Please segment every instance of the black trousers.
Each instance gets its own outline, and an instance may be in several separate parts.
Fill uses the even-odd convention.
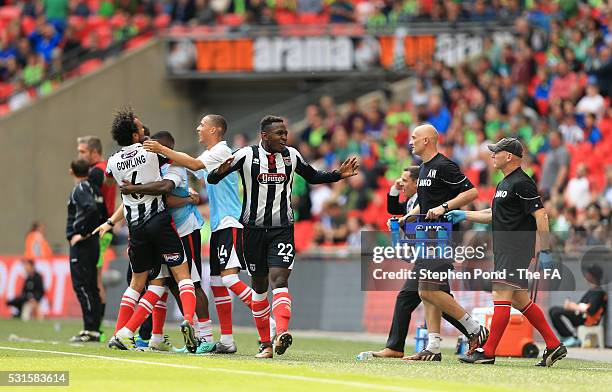
[[[141,325],[139,329],[139,336],[144,340],[150,340],[152,333],[152,314],[150,314]],[[126,276],[127,284],[130,285],[132,274],[131,268],[128,263],[128,268]],[[146,288],[141,294],[141,296],[145,294]]]
[[[561,318],[565,317],[574,327],[577,327],[584,324],[584,318],[579,315],[576,315],[574,311],[566,310],[559,306],[554,306],[549,309],[549,315],[552,323],[555,328],[560,336],[564,338],[575,336],[575,331],[571,331]]]
[[[95,236],[79,242],[74,246],[70,246],[70,268],[73,288],[81,306],[84,325],[84,329],[90,331],[99,331],[101,320],[101,301],[99,291],[97,284],[97,264],[99,256],[99,238]]]
[[[9,306],[12,306],[16,308],[18,312],[15,316],[16,317],[22,316],[21,315],[22,309],[25,304],[28,300],[24,295],[13,298],[12,300],[9,300],[5,303]]]
[[[412,313],[419,305],[421,301],[416,283],[414,279],[408,279],[398,294],[396,299],[392,322],[386,347],[395,351],[404,352],[405,345]],[[443,318],[453,325],[466,336],[470,335],[459,321],[444,313]]]

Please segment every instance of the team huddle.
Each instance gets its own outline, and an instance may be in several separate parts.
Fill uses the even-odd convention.
[[[139,350],[135,336],[146,320],[151,319],[152,329],[148,347],[153,350],[197,353],[235,353],[237,349],[232,333],[232,292],[251,312],[261,342],[256,358],[272,358],[274,354],[281,355],[292,345],[293,337],[289,331],[292,299],[288,282],[294,264],[295,252],[291,198],[294,175],[299,174],[310,184],[333,183],[358,173],[357,157],[348,158],[334,172],[318,171],[308,164],[295,148],[287,146],[287,129],[282,117],[265,116],[260,123],[261,143],[232,152],[224,140],[228,125],[222,116],[210,114],[202,118],[198,128],[198,142],[207,148],[197,159],[174,149],[174,137],[168,132],[158,132],[147,138],[145,126],[129,108],[116,113],[112,127],[112,137],[121,148],[109,158],[106,167],[106,186],[115,183],[121,191],[122,205],[113,212],[113,207],[101,205],[96,189],[87,180],[89,167],[77,161],[71,165],[76,185],[70,200],[67,236],[71,244],[71,270],[73,277],[86,276],[89,283],[74,287],[84,313],[85,329],[76,339],[80,341],[100,340],[99,330],[101,302],[92,301],[96,274],[74,262],[92,255],[110,242],[108,235],[115,223],[126,221],[129,231],[129,286],[123,294],[114,332],[108,344],[112,349]],[[445,217],[455,226],[465,220],[493,225],[494,270],[527,268],[535,254],[536,232],[540,235],[538,261],[544,269],[551,266],[548,220],[535,184],[521,168],[522,144],[516,139],[504,139],[489,147],[494,165],[506,175],[499,185],[490,210],[466,211],[460,210],[477,198],[478,192],[455,163],[437,151],[438,134],[434,127],[426,124],[415,128],[411,136],[412,152],[424,161],[419,167],[410,167],[388,195],[389,213],[402,216],[400,224],[421,214],[428,221]],[[469,339],[469,351],[459,360],[473,364],[491,364],[495,362],[495,352],[510,318],[510,306],[517,308],[544,337],[547,347],[538,366],[550,366],[568,353],[552,331],[538,305],[529,299],[526,279],[493,280],[494,311],[490,330],[476,322],[452,296],[448,279],[408,279],[397,298],[389,339],[385,349],[371,354],[375,357],[398,358],[413,361],[440,361],[440,319],[445,318]],[[211,228],[210,247],[210,282],[221,330],[220,341],[214,342],[207,297],[202,287],[201,243],[200,230],[204,222],[196,207],[200,197],[189,188],[189,172],[205,183],[209,199]],[[404,346],[411,314],[422,301],[429,334],[427,347],[414,355],[404,356]],[[175,298],[184,318],[180,326],[185,345],[183,349],[174,349],[164,332],[169,292]],[[417,271],[447,272],[453,269],[452,261],[417,261],[414,267]],[[86,205],[96,206],[91,215],[110,217],[96,229],[83,212]],[[245,269],[251,277],[251,287],[242,281],[237,273]],[[404,190],[409,200],[399,203],[399,189]],[[268,289],[272,288],[272,305],[268,299]],[[239,193],[239,180],[242,185],[242,202]],[[507,232],[518,233],[508,238]]]
[[[288,332],[291,315],[291,298],[288,283],[295,256],[291,194],[294,175],[298,174],[311,183],[335,182],[356,174],[358,167],[357,158],[349,158],[338,169],[331,172],[317,171],[305,161],[297,150],[287,146],[287,130],[282,118],[267,115],[261,122],[261,143],[232,152],[223,139],[227,128],[226,120],[220,115],[205,115],[198,127],[199,142],[207,148],[197,159],[173,150],[174,140],[169,132],[158,132],[146,141],[144,125],[130,109],[117,112],[112,127],[112,136],[122,148],[108,159],[105,174],[119,186],[123,203],[106,222],[93,231],[93,235],[105,235],[118,222],[126,220],[129,230],[130,282],[122,297],[116,326],[108,347],[124,350],[138,350],[134,334],[151,314],[152,332],[148,348],[169,351],[171,346],[163,332],[168,291],[175,297],[184,317],[180,327],[185,343],[184,351],[195,353],[234,353],[237,349],[232,336],[232,308],[231,291],[251,310],[259,335],[260,347],[256,358],[272,358],[274,353],[281,355],[291,346],[294,337]],[[202,218],[195,207],[197,196],[190,192],[187,170],[205,181],[209,198],[211,226],[210,251],[211,284],[220,323],[221,335],[219,342],[213,342],[207,299],[200,283],[202,278],[199,231],[202,226]],[[247,270],[252,278],[252,288],[239,279],[239,270]],[[240,177],[244,194],[240,202],[238,182]],[[268,287],[273,291],[272,305],[268,300]],[[275,327],[271,329],[271,314],[275,321]]]

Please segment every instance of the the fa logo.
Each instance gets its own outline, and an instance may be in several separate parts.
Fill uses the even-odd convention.
[[[507,195],[507,191],[503,190],[504,191],[498,191],[496,192],[494,197],[496,198],[500,197],[498,198],[505,198]]]
[[[430,170],[427,176],[429,178],[436,178],[437,169],[430,169]]]
[[[259,159],[258,158],[254,158],[253,160],[253,164],[255,164],[259,165],[260,163]]]

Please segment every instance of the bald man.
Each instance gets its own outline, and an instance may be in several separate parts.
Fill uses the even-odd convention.
[[[423,162],[420,168],[417,191],[418,197],[418,203],[407,216],[426,213],[426,219],[436,220],[451,210],[458,209],[477,199],[478,193],[469,180],[460,170],[457,164],[438,152],[438,132],[431,124],[424,124],[415,128],[411,137],[411,144],[413,148],[413,153],[419,156]],[[419,297],[423,300],[428,330],[428,346],[420,352],[404,358],[406,360],[441,361],[440,340],[440,332],[442,312],[455,319],[463,326],[470,336],[470,350],[477,349],[488,337],[488,330],[480,325],[456,302],[451,294],[448,279],[437,279],[427,276],[426,272],[445,272],[453,269],[452,262],[436,260],[429,260],[419,259],[414,268],[418,282]],[[459,227],[453,227],[454,231]]]

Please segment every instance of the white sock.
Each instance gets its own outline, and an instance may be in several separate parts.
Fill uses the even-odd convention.
[[[200,337],[201,338],[203,338],[206,342],[211,343],[213,342],[212,320],[207,320],[209,321],[202,322],[198,322],[198,329]]]
[[[270,337],[272,337],[276,335],[276,323],[274,318],[272,317],[269,318],[270,324]]]
[[[231,334],[222,334],[220,338],[220,342],[225,345],[231,345],[234,341],[233,335]]]
[[[463,317],[458,320],[465,328],[469,334],[475,334],[479,332],[480,330],[480,326],[477,321],[472,318],[467,312]]]
[[[127,328],[128,327],[123,327],[118,331],[116,335],[119,337],[125,337],[130,338],[134,336],[134,333]]]
[[[434,354],[437,354],[441,352],[440,347],[441,337],[439,333],[429,333],[428,336],[428,344],[426,348],[426,349]]]
[[[152,334],[150,340],[150,342],[162,342],[163,340],[163,335],[161,334]]]

